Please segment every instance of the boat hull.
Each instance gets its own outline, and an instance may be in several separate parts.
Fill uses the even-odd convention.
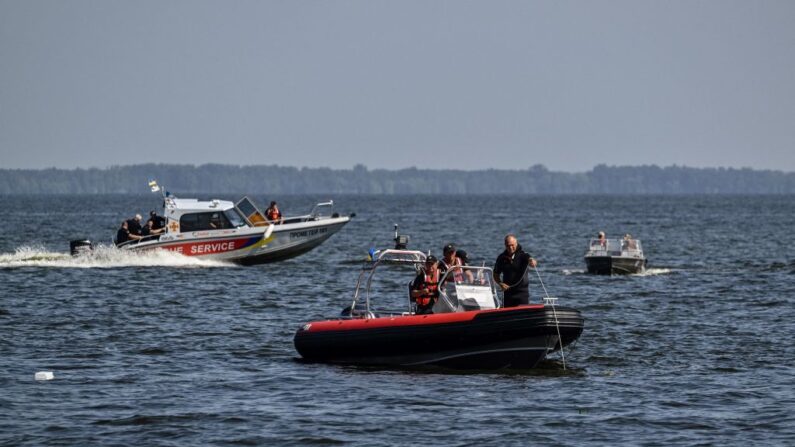
[[[280,261],[301,255],[318,246],[337,232],[350,221],[350,217],[339,217],[293,224],[276,225],[268,236],[266,227],[244,228],[161,235],[158,239],[125,245],[120,248],[138,251],[159,249],[177,252],[184,255],[237,263],[245,265],[253,265]]]
[[[341,320],[310,323],[298,330],[294,338],[295,347],[304,359],[312,361],[348,364],[396,366],[406,367],[428,365],[457,369],[528,369],[533,367],[549,353],[560,348],[556,315],[564,347],[579,337],[583,329],[583,319],[579,311],[570,308],[556,307],[554,312],[550,306],[532,305],[513,308],[418,316],[414,315],[383,317],[369,319]]]
[[[585,259],[588,273],[605,275],[618,274],[633,274],[644,273],[646,266],[646,258],[613,256],[586,256]]]

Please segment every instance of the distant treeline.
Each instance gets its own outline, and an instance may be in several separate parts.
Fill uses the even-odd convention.
[[[397,170],[369,169],[362,165],[356,165],[352,169],[300,168],[271,165],[265,166],[246,166],[207,164],[199,166],[186,165],[146,164],[139,165],[70,170],[53,168],[40,170],[0,169],[0,194],[71,194],[146,193],[148,180],[155,179],[168,190],[177,195],[189,193],[301,194],[308,193],[371,194],[795,194],[795,174],[778,171],[724,168],[692,168],[680,166],[659,167],[654,165],[633,167],[598,165],[590,171],[582,173],[552,172],[540,164],[524,170],[437,170],[412,168]]]

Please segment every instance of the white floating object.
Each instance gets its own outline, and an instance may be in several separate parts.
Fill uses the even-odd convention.
[[[34,378],[38,381],[42,381],[53,380],[54,376],[53,372],[49,371],[39,371],[41,372],[36,372]]]

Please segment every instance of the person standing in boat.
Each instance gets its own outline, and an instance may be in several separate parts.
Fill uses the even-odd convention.
[[[504,295],[503,307],[515,307],[520,305],[529,304],[529,280],[526,274],[527,270],[531,267],[536,268],[537,262],[531,255],[524,251],[513,234],[508,234],[504,240],[505,249],[497,258],[493,269],[494,279],[503,291]]]
[[[276,201],[271,201],[270,206],[266,209],[265,214],[267,219],[271,222],[275,224],[279,224],[283,223],[283,219],[281,211],[279,209]]]
[[[439,296],[438,282],[440,278],[437,257],[430,255],[426,258],[424,270],[419,272],[412,283],[410,295],[416,306],[416,314],[433,314],[432,309]]]

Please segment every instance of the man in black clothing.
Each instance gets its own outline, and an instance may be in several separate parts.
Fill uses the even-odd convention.
[[[505,236],[505,250],[498,257],[493,268],[494,280],[504,292],[504,307],[513,307],[525,304],[529,304],[529,281],[527,277],[526,272],[529,267],[535,268],[537,264],[536,260],[529,254],[523,251],[522,247],[518,243],[516,237],[512,234]]]
[[[154,225],[152,220],[151,219],[146,222],[147,223],[143,226],[141,235],[145,237],[147,237],[157,235],[163,232],[164,231],[161,227],[161,229],[155,229],[153,225]]]
[[[141,223],[142,217],[140,214],[136,214],[134,218],[127,220],[128,228],[130,234],[139,236],[142,235],[142,227]]]
[[[165,218],[162,216],[157,215],[156,211],[152,210],[150,212],[150,216],[149,221],[152,221],[152,225],[151,229],[153,230],[157,230],[161,229],[165,227]]]
[[[116,245],[120,245],[131,240],[140,240],[142,237],[138,235],[131,234],[128,228],[128,221],[122,221],[121,226],[117,232],[116,239],[115,241]]]

